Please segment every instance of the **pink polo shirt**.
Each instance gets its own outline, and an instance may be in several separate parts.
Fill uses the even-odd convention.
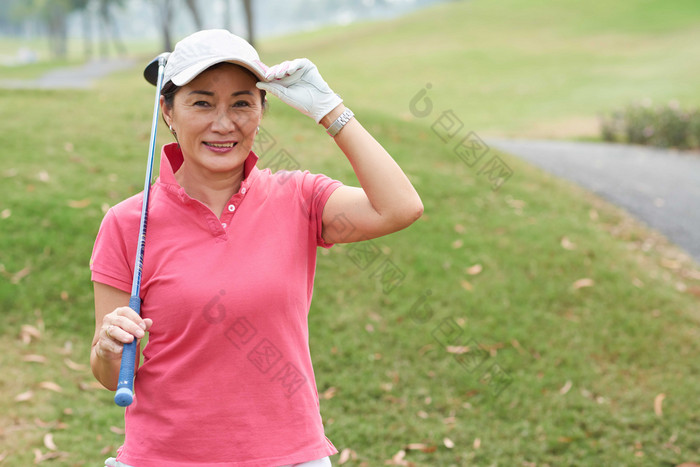
[[[220,219],[202,203],[189,197],[175,180],[174,174],[182,164],[182,154],[175,143],[162,147],[160,176],[151,191],[142,285],[142,316],[154,320],[135,380],[135,401],[125,412],[126,439],[118,454],[119,461],[140,467],[231,466],[265,467],[306,462],[338,452],[325,436],[319,409],[319,400],[309,351],[307,318],[312,297],[317,246],[331,247],[321,239],[323,209],[329,195],[342,184],[325,176],[296,171],[271,173],[256,167],[257,156],[251,152],[245,163],[245,178],[238,193],[233,196]],[[141,193],[111,208],[104,218],[97,237],[91,261],[92,279],[130,293],[142,198]]]

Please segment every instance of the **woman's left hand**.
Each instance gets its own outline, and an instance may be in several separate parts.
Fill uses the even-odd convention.
[[[266,75],[270,82],[258,82],[257,87],[274,95],[284,102],[310,117],[319,123],[322,118],[328,114],[343,101],[338,95],[333,92],[321,76],[316,66],[309,59],[301,58],[275,65],[268,69]]]

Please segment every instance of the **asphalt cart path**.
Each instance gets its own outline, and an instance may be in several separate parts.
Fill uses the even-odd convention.
[[[486,141],[491,146],[528,161],[552,174],[571,181],[597,194],[627,211],[652,228],[660,232],[700,262],[700,153],[614,144],[532,140],[492,140]]]
[[[92,87],[94,81],[115,72],[135,66],[136,60],[125,58],[120,59],[100,60],[93,60],[78,66],[58,68],[50,71],[36,79],[28,80],[0,80],[0,88],[21,89],[87,89]]]

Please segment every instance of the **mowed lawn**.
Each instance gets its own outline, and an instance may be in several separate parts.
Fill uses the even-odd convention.
[[[393,154],[422,194],[425,216],[408,230],[363,244],[343,245],[319,252],[315,294],[310,316],[311,344],[326,433],[343,454],[332,459],[335,465],[489,466],[494,465],[671,465],[700,460],[700,404],[697,400],[700,268],[663,238],[637,224],[624,213],[573,185],[556,179],[516,159],[478,144],[489,135],[590,137],[597,113],[643,98],[699,105],[698,73],[700,6],[693,1],[572,1],[477,0],[449,3],[390,22],[362,24],[264,41],[259,50],[267,63],[300,56],[310,57],[359,118]],[[114,75],[87,91],[0,90],[0,145],[4,159],[0,173],[0,292],[3,317],[0,334],[0,465],[95,466],[115,452],[123,438],[123,412],[93,380],[87,361],[94,323],[88,263],[94,238],[105,209],[142,188],[154,90],[135,69]],[[308,169],[356,184],[349,164],[320,127],[272,99],[257,148],[263,167]],[[171,140],[161,124],[159,144]]]

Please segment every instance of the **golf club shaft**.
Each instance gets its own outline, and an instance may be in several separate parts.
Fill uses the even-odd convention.
[[[139,314],[141,306],[140,293],[147,225],[148,207],[153,167],[160,103],[160,94],[167,55],[161,54],[158,58],[158,75],[152,123],[146,175],[144,184],[143,199],[137,248],[129,307]],[[137,352],[137,341],[135,337],[131,343],[124,344],[116,394],[114,400],[117,405],[125,407],[131,404],[133,400],[133,383]]]

